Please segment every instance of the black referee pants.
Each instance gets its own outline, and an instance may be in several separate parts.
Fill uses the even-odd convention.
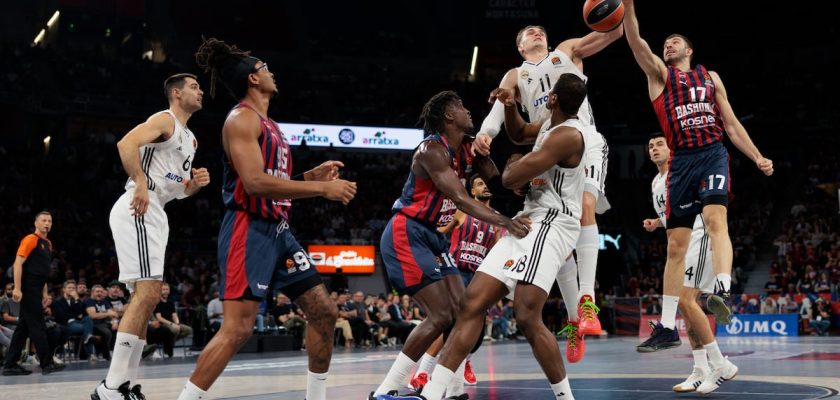
[[[43,313],[42,300],[44,282],[33,282],[24,280],[23,285],[19,320],[13,335],[4,364],[5,369],[13,367],[19,362],[22,351],[28,336],[36,348],[40,364],[42,368],[53,363],[53,355],[47,339],[47,330]]]

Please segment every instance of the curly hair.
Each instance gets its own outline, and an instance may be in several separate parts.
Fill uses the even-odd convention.
[[[418,125],[422,123],[425,134],[440,133],[443,129],[444,115],[448,107],[456,102],[461,101],[461,98],[453,91],[442,91],[434,96],[429,100],[424,105],[419,118]]]
[[[236,99],[244,97],[247,86],[234,81],[241,77],[242,69],[238,68],[243,60],[251,59],[257,60],[250,56],[250,51],[241,50],[234,45],[229,45],[223,41],[213,38],[206,39],[202,36],[202,43],[195,54],[196,64],[206,73],[210,73],[210,96],[215,98],[217,82],[221,82],[223,86],[227,89],[230,95]]]

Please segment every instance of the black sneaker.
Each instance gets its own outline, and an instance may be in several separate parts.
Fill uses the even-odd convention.
[[[464,393],[458,396],[451,396],[446,398],[446,400],[469,400],[469,397],[467,393]]]
[[[730,291],[719,290],[714,294],[707,297],[706,304],[707,308],[715,315],[715,319],[717,323],[727,325],[731,323],[731,316],[732,312],[730,304],[731,302],[731,295]]]
[[[675,347],[679,347],[681,343],[678,332],[676,330],[663,327],[660,323],[653,324],[653,321],[649,321],[650,325],[653,330],[650,338],[638,346],[637,347],[637,352],[654,352]]]
[[[52,363],[48,365],[43,367],[42,368],[42,374],[46,375],[49,374],[61,371],[65,368],[65,364]]]
[[[138,385],[135,385],[131,388],[130,393],[131,399],[136,400],[146,400],[146,399],[145,395],[141,392],[141,385],[137,384]]]
[[[378,395],[375,395],[375,391],[371,391],[369,395],[367,400],[377,400]],[[398,391],[397,390],[387,391],[387,395],[392,396],[396,396],[398,395]]]
[[[28,375],[33,372],[24,368],[19,364],[16,363],[13,367],[5,367],[3,370],[3,376],[13,376]]]
[[[145,359],[150,356],[158,349],[158,345],[156,344],[148,344],[144,346],[144,347],[141,354],[141,359]]]

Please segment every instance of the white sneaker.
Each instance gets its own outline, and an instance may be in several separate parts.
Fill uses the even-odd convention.
[[[56,356],[53,356],[53,362],[56,364],[64,364],[64,363],[61,359]]]
[[[115,389],[106,388],[104,379],[95,389],[91,396],[92,399],[101,400],[131,400],[132,398],[128,382],[123,383],[119,388]]]
[[[674,392],[684,393],[685,392],[692,392],[696,390],[705,380],[711,372],[708,368],[703,368],[695,366],[691,375],[684,381],[676,385],[672,388]]]
[[[696,390],[698,393],[705,394],[710,393],[717,389],[724,382],[733,379],[737,374],[739,370],[737,366],[729,361],[727,357],[723,366],[717,368],[713,368],[711,372]]]

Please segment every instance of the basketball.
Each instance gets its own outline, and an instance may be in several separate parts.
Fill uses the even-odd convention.
[[[587,0],[584,5],[583,10],[583,15],[585,23],[592,29],[599,32],[607,32],[613,30],[619,26],[623,20],[624,16],[624,6],[621,0]]]

